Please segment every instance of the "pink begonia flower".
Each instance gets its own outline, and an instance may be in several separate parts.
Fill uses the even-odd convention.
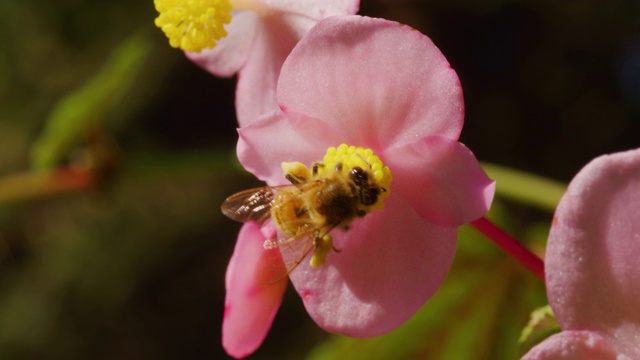
[[[329,16],[355,14],[359,8],[359,0],[269,0],[241,1],[235,0],[230,2],[240,9],[232,11],[232,20],[226,28],[228,36],[221,39],[213,49],[206,49],[199,53],[185,52],[188,58],[216,76],[229,77],[238,73],[238,80],[236,92],[236,109],[239,126],[244,126],[254,121],[258,116],[276,109],[275,88],[282,64],[293,48],[304,35],[319,21]]]
[[[598,157],[582,169],[571,182],[556,211],[550,233],[547,247],[545,268],[548,298],[563,331],[547,339],[532,349],[523,359],[640,359],[640,268],[639,264],[640,254],[640,149]]]
[[[227,290],[223,328],[223,345],[229,354],[237,358],[241,358],[254,352],[264,340],[282,300],[282,297],[287,285],[287,281],[280,281],[270,286],[263,286],[258,278],[256,280],[256,272],[267,266],[264,261],[274,261],[273,257],[267,256],[263,244],[267,234],[262,233],[260,227],[254,223],[247,223],[242,228],[239,234],[236,248],[228,266],[225,281]]]
[[[277,88],[279,109],[239,129],[238,156],[244,167],[271,186],[287,183],[281,169],[281,162],[298,161],[308,165],[321,159],[328,148],[342,143],[370,148],[390,169],[394,178],[383,208],[352,222],[350,230],[332,230],[335,247],[342,251],[329,253],[325,265],[313,269],[305,259],[289,276],[312,318],[325,330],[356,337],[370,337],[387,333],[404,323],[438,290],[451,265],[456,247],[457,227],[481,216],[488,210],[493,197],[495,184],[486,175],[470,150],[457,141],[462,128],[464,111],[462,91],[457,75],[430,39],[414,29],[394,22],[357,16],[330,17],[314,27],[293,50],[283,65]],[[272,308],[244,306],[250,289],[260,281],[228,282],[227,306],[246,317],[233,317],[228,311],[224,321],[224,338],[231,336],[226,330],[230,323],[271,314],[278,305],[276,293],[268,299]],[[243,246],[262,247],[261,239],[247,240],[251,233],[258,234],[254,224],[244,224],[230,268],[256,261],[242,254]],[[255,337],[262,338],[268,329],[254,326]],[[235,350],[224,346],[231,355]]]

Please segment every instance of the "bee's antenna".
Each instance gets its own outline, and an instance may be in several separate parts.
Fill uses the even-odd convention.
[[[355,154],[362,159],[369,167],[369,168],[373,167],[371,165],[361,154],[357,153]]]

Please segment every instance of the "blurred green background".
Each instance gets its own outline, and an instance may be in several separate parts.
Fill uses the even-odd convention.
[[[235,191],[260,184],[237,165],[235,155],[234,79],[218,79],[201,70],[172,48],[152,22],[156,15],[152,1],[26,0],[0,0],[0,325],[0,359],[197,359],[226,358],[220,339],[224,294],[224,273],[240,225],[222,217],[218,208],[224,198]],[[466,94],[466,122],[461,139],[481,161],[523,170],[566,183],[594,156],[640,146],[640,2],[599,0],[543,1],[492,0],[476,1],[362,0],[361,14],[405,22],[431,37],[458,72]],[[543,284],[470,228],[462,228],[456,262],[441,291],[405,326],[382,338],[359,340],[333,336],[319,329],[308,317],[296,293],[290,288],[270,333],[253,358],[514,359],[521,353],[517,340],[532,310],[546,303]],[[534,201],[513,200],[504,188],[524,186],[496,173],[500,192],[490,216],[541,255],[552,212]],[[557,201],[557,193],[545,195],[545,189],[529,186],[520,191]]]

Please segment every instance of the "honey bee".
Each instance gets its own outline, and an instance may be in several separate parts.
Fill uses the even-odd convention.
[[[280,231],[279,235],[266,239],[263,245],[265,250],[278,249],[289,262],[285,264],[287,272],[280,277],[286,276],[312,251],[311,266],[324,265],[326,255],[332,250],[339,252],[334,246],[329,232],[335,228],[347,230],[355,219],[363,217],[370,211],[370,207],[377,203],[381,194],[387,191],[384,187],[380,186],[369,169],[358,166],[343,169],[343,163],[337,163],[333,169],[323,169],[324,163],[314,163],[311,171],[301,164],[302,170],[285,171],[285,177],[291,184],[280,186],[265,186],[242,191],[227,198],[222,205],[222,211],[227,217],[240,222],[253,221],[260,225],[271,219]]]

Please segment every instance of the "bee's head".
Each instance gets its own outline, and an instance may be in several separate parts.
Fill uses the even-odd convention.
[[[313,180],[331,176],[340,176],[349,183],[359,210],[366,214],[384,207],[384,199],[390,195],[390,187],[392,180],[391,171],[371,149],[344,144],[328,148],[326,153],[319,165],[315,167],[312,176]]]
[[[364,187],[368,184],[369,176],[368,172],[358,166],[356,166],[351,169],[349,173],[349,176],[356,186],[360,187]]]
[[[381,189],[374,181],[370,181],[371,178],[369,172],[365,170],[360,167],[353,167],[349,173],[349,177],[356,187],[358,196],[361,203],[366,206],[370,206],[374,205],[378,201],[378,197],[381,191]]]

